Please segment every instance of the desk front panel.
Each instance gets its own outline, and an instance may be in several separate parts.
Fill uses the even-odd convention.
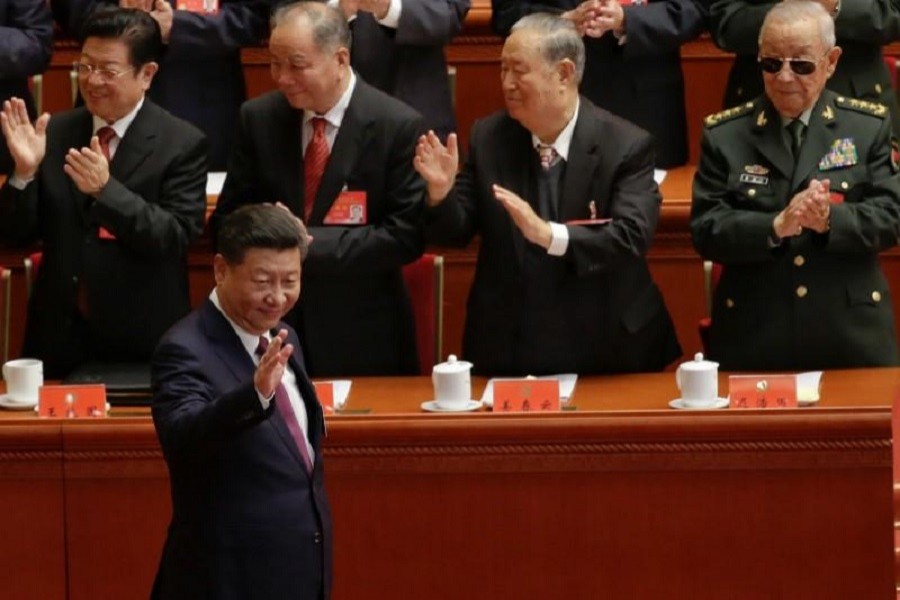
[[[780,411],[672,411],[665,407],[675,392],[671,374],[582,379],[571,402],[577,409],[553,415],[495,415],[483,412],[449,416],[420,413],[419,404],[432,395],[429,378],[355,379],[348,408],[370,412],[328,418],[327,482],[335,523],[335,599],[415,598],[739,598],[887,598],[893,589],[890,403],[900,381],[900,369],[827,372],[820,407]],[[63,598],[80,599],[145,597],[150,589],[170,513],[166,470],[146,411],[119,409],[108,420],[93,422],[45,421],[18,413],[0,413],[0,492],[8,505],[28,508],[1,512],[6,538],[0,556],[34,576],[10,598]],[[40,461],[28,449],[47,448]],[[475,378],[476,398],[485,381]]]

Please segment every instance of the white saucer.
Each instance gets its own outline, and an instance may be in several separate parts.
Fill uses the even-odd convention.
[[[676,399],[669,402],[669,406],[675,409],[698,410],[707,410],[724,408],[729,405],[729,398],[720,398],[715,399],[717,400],[713,404],[705,406],[687,406],[681,398]]]
[[[461,408],[445,408],[437,404],[437,401],[432,400],[422,403],[421,406],[422,410],[429,412],[446,412],[450,413],[457,412],[467,412],[476,410],[482,407],[482,401],[470,400]]]
[[[6,395],[0,395],[0,407],[12,410],[32,410],[36,407],[36,403],[25,403],[19,402]]]

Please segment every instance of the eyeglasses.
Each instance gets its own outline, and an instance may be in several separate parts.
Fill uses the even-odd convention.
[[[783,63],[787,62],[792,72],[797,75],[804,76],[814,73],[817,67],[818,60],[794,58],[758,57],[758,62],[761,69],[765,72],[771,74],[778,74],[782,69]]]
[[[106,68],[99,68],[89,64],[78,62],[74,62],[72,67],[79,77],[88,78],[92,74],[96,74],[99,79],[105,83],[109,83],[130,72],[135,71],[134,67],[122,71]]]

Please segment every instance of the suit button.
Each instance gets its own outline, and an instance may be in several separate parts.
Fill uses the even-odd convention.
[[[794,257],[793,261],[794,265],[798,267],[802,267],[805,263],[805,259],[802,255],[798,255]]]
[[[878,290],[872,292],[871,297],[874,302],[880,302],[882,298],[882,296]]]
[[[320,532],[316,532],[314,535],[314,543],[317,544],[321,544],[322,542],[322,536]]]
[[[843,190],[847,190],[849,187],[849,186],[848,182],[844,181],[842,182],[841,183],[841,187]]]
[[[735,303],[734,302],[731,298],[727,298],[725,302],[726,307],[729,308],[729,309],[734,307]]]
[[[756,193],[756,189],[751,188],[751,189],[748,190],[747,195],[750,197],[755,197]]]
[[[796,292],[797,297],[802,298],[803,298],[808,294],[808,290],[806,286],[801,285],[797,287]]]

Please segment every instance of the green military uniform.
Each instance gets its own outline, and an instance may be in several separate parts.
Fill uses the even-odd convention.
[[[837,43],[843,51],[834,74],[827,83],[827,88],[843,95],[877,102],[889,107],[894,131],[900,133],[900,112],[890,78],[882,56],[882,46],[900,40],[900,11],[888,0],[843,0],[835,24]],[[737,54],[730,73],[725,93],[724,106],[736,106],[763,94],[762,76],[757,62],[759,33],[766,13],[776,3],[762,0],[712,0],[710,8],[710,34],[719,48]]]
[[[691,226],[694,245],[703,258],[724,265],[723,273],[715,291],[709,354],[727,370],[790,370],[895,365],[898,361],[890,290],[878,260],[878,252],[897,244],[900,237],[900,179],[885,106],[842,97],[825,90],[814,107],[796,164],[787,143],[779,114],[765,97],[707,118],[701,144],[701,156],[694,181]],[[774,243],[773,218],[813,179],[829,179],[832,199],[829,232],[820,234],[810,230]]]

